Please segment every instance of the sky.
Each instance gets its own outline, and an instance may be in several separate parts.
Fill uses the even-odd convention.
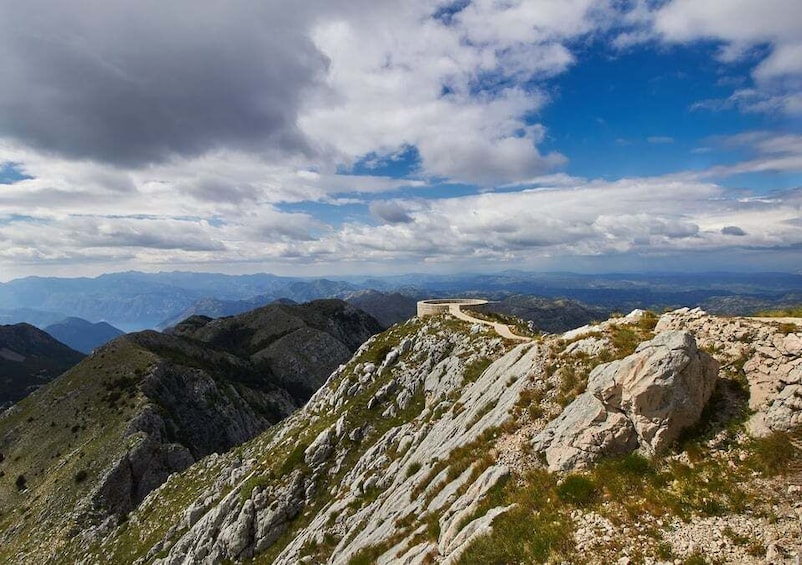
[[[0,281],[31,275],[83,276],[124,270],[339,275],[508,270],[599,272],[652,271],[802,271],[802,3],[797,0],[404,0],[207,0],[141,0],[137,2],[74,0],[0,0]]]

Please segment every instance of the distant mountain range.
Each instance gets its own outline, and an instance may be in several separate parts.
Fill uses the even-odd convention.
[[[68,347],[36,327],[24,323],[20,324],[0,326],[0,410],[21,399],[75,365],[85,358],[83,354]]]
[[[46,327],[45,331],[59,341],[80,352],[87,353],[119,336],[125,333],[105,322],[92,323],[80,318],[70,317],[55,324]]]
[[[603,311],[628,311],[635,308],[663,309],[684,306],[700,306],[713,313],[748,314],[757,310],[794,305],[802,301],[802,275],[787,273],[610,274],[586,275],[567,273],[533,273],[507,271],[502,273],[441,275],[414,274],[382,277],[344,277],[340,280],[282,277],[270,274],[232,276],[219,274],[179,272],[161,273],[125,272],[90,278],[69,279],[30,277],[0,284],[0,320],[9,323],[26,322],[44,328],[68,317],[79,317],[94,323],[104,321],[124,331],[168,327],[197,312],[215,316],[230,315],[279,300],[302,302],[320,298],[341,298],[349,300],[374,313],[385,325],[409,313],[411,303],[418,298],[477,294],[500,302],[516,295],[553,299],[569,299]],[[376,291],[384,294],[374,295],[365,291]],[[390,305],[385,299],[393,295]]]

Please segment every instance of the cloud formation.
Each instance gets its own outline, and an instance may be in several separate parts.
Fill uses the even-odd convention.
[[[718,59],[725,63],[736,62],[754,55],[754,48],[768,44],[768,54],[751,70],[755,87],[738,89],[727,99],[702,101],[697,107],[717,110],[735,107],[748,112],[768,112],[802,116],[802,96],[798,95],[802,82],[802,25],[802,4],[794,0],[769,0],[757,2],[753,0],[674,0],[661,6],[646,18],[659,39],[669,43],[688,43],[700,40],[712,40],[722,42]],[[652,37],[647,33],[641,37]]]
[[[328,62],[310,41],[303,15],[282,0],[255,3],[236,0],[224,4],[178,0],[129,3],[74,0],[59,2],[2,0],[0,28],[0,133],[37,149],[76,158],[128,165],[162,162],[174,156],[195,156],[221,147],[287,154],[312,151],[309,142],[295,124],[304,93],[324,79]]]
[[[746,64],[751,74],[724,97],[697,101],[694,109],[802,116],[801,7],[795,0],[630,2],[579,0],[432,2],[428,0],[331,0],[200,3],[183,0],[99,3],[82,0],[58,2],[0,0],[0,171],[8,184],[0,185],[0,267],[3,277],[25,274],[38,265],[75,265],[80,269],[155,268],[162,265],[252,265],[254,269],[361,266],[371,263],[417,266],[421,261],[461,264],[475,260],[523,265],[557,257],[595,257],[792,248],[802,244],[799,191],[732,190],[721,179],[747,174],[802,173],[802,138],[792,131],[755,131],[705,140],[696,157],[728,150],[738,156],[658,177],[645,175],[596,180],[569,175],[572,156],[556,149],[543,113],[560,94],[559,79],[579,65],[587,47],[609,42],[614,50],[711,42],[718,48],[714,65]],[[680,151],[684,140],[641,132],[622,132],[622,155],[644,137],[654,151]]]

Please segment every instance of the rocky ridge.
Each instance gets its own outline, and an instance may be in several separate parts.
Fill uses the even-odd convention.
[[[227,319],[196,318],[187,320],[170,335],[149,331],[126,335],[95,351],[77,366],[2,415],[0,425],[0,498],[4,510],[0,515],[0,558],[17,562],[42,562],[42,551],[59,551],[64,544],[101,537],[170,476],[213,452],[225,452],[259,434],[300,407],[339,364],[349,359],[357,347],[380,328],[374,319],[343,302],[331,300],[295,306],[275,305]]]
[[[281,424],[229,454],[203,459],[152,493],[132,515],[126,528],[79,552],[88,563],[108,554],[122,562],[205,563],[251,559],[258,563],[467,563],[558,560],[601,562],[672,562],[701,553],[760,563],[768,553],[790,559],[800,551],[799,505],[794,506],[792,493],[776,483],[767,462],[764,444],[745,436],[740,425],[749,397],[734,393],[754,384],[758,394],[761,370],[743,371],[754,357],[775,359],[760,347],[779,353],[778,327],[758,322],[721,319],[682,309],[658,319],[642,312],[520,346],[507,343],[480,326],[469,326],[446,316],[406,322],[372,339],[345,365],[336,370],[305,407]],[[535,439],[587,394],[598,394],[609,403],[611,389],[618,389],[636,440],[626,445],[654,454],[651,459],[632,454],[598,462],[585,472],[547,473],[543,466],[549,452]],[[689,412],[677,400],[693,394],[658,396],[676,404],[679,422],[643,411],[663,404],[642,399],[633,384],[619,378],[647,358],[664,371],[652,374],[658,386],[669,376],[682,388],[693,374],[702,379]],[[769,435],[770,451],[791,454],[781,461],[798,461],[799,455],[783,436]],[[752,329],[755,345],[733,339],[720,327],[739,324]],[[759,405],[768,408],[783,393],[780,388]],[[755,533],[773,519],[775,525],[764,535]],[[699,424],[698,411],[715,387]],[[722,365],[712,386],[715,365],[708,353]],[[591,485],[585,495],[574,483]],[[733,364],[729,356],[736,353],[743,362]]]
[[[680,563],[689,558],[722,559],[746,563],[790,562],[802,551],[797,438],[765,427],[763,440],[748,437],[745,422],[766,417],[777,402],[794,411],[788,391],[800,354],[793,354],[793,340],[802,336],[797,327],[740,319],[723,319],[685,309],[658,317],[641,312],[525,344],[508,343],[479,325],[470,325],[446,316],[409,321],[367,341],[349,362],[337,368],[304,407],[280,424],[227,453],[205,457],[149,494],[126,522],[93,539],[79,536],[60,548],[62,559],[87,563],[214,563],[251,560],[256,563],[366,563],[609,562]],[[600,402],[607,417],[622,414],[634,439],[620,451],[641,450],[570,465],[562,472],[547,472],[549,447],[537,440],[589,395]],[[713,357],[721,367],[713,381]]]

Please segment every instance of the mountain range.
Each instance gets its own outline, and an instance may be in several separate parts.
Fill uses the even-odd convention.
[[[151,273],[128,272],[73,279],[31,277],[0,283],[0,321],[7,323],[26,322],[44,328],[68,317],[79,317],[94,323],[104,321],[124,331],[169,327],[190,314],[206,311],[211,315],[228,315],[281,299],[302,302],[319,298],[359,299],[369,309],[370,297],[359,298],[360,292],[371,290],[416,299],[478,294],[494,301],[517,295],[554,299],[572,299],[587,307],[607,312],[646,308],[658,311],[683,306],[700,306],[712,312],[742,316],[758,310],[794,305],[802,299],[802,275],[790,273],[619,274],[587,275],[568,273],[532,273],[509,271],[494,274],[423,275],[417,274],[380,277],[345,277],[340,280],[282,277],[270,274],[241,275],[177,272]],[[398,309],[384,320],[385,325],[410,311]],[[373,301],[377,308],[388,309],[382,301]],[[386,316],[376,309],[378,317]]]
[[[119,337],[0,416],[0,560],[18,563],[60,562],[169,564],[226,562],[363,564],[382,563],[510,563],[648,560],[655,562],[787,562],[802,550],[797,500],[802,488],[802,380],[802,330],[793,322],[716,317],[688,307],[663,314],[637,311],[569,331],[515,342],[501,338],[490,325],[444,315],[409,319],[378,334],[379,322],[343,301],[329,300],[300,305],[275,304],[220,320],[194,315],[163,334],[147,331]]]

